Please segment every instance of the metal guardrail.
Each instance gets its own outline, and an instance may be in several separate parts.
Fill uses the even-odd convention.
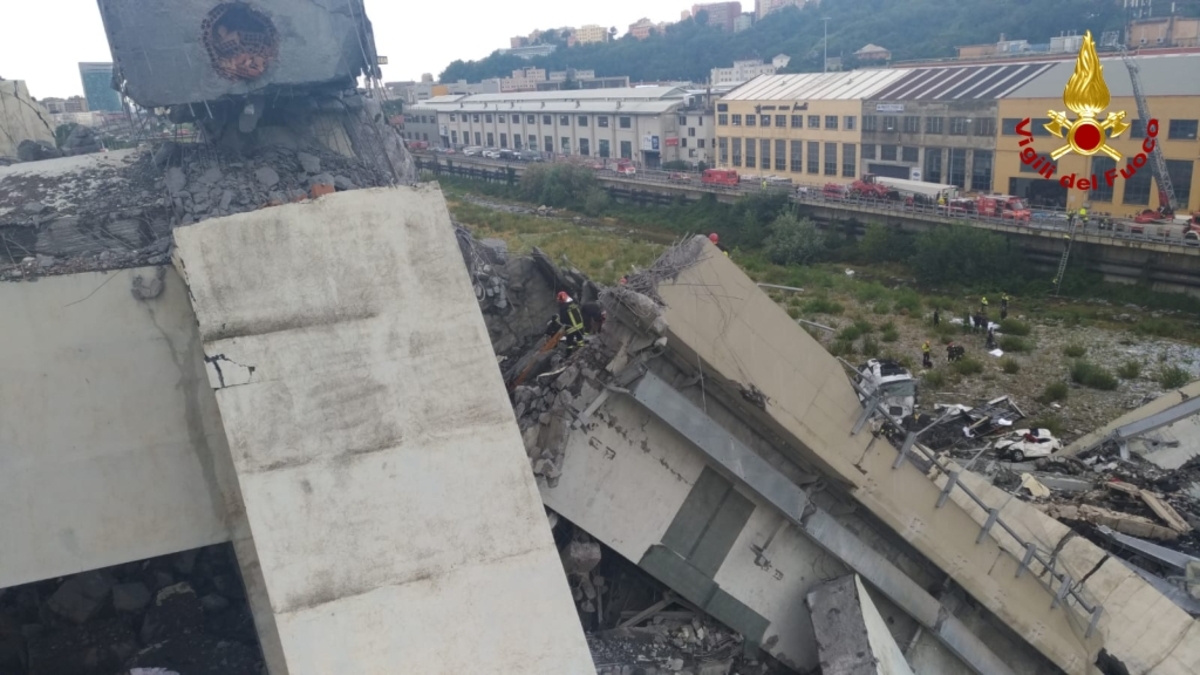
[[[1068,211],[1056,208],[1042,208],[1033,211],[1034,215],[1029,222],[964,212],[955,213],[936,205],[917,204],[907,205],[901,202],[851,197],[835,198],[824,195],[824,184],[800,183],[769,183],[763,188],[759,179],[744,181],[737,186],[718,185],[701,183],[699,173],[638,169],[635,175],[620,175],[613,169],[595,169],[605,180],[633,185],[664,185],[711,193],[744,196],[763,193],[788,193],[792,203],[873,213],[913,217],[931,222],[950,224],[969,223],[1010,232],[1048,236],[1070,234]],[[1131,232],[1131,223],[1114,221],[1111,229],[1100,227],[1099,214],[1094,211],[1086,226],[1076,226],[1077,234],[1100,239],[1099,244],[1126,247],[1135,241],[1166,246],[1180,254],[1200,255],[1200,241],[1189,243],[1181,237],[1182,227],[1178,225],[1140,224],[1135,226],[1145,228],[1143,233]],[[522,167],[530,163],[505,161],[457,154],[434,154],[424,156],[436,160],[442,158],[466,166],[498,168]],[[560,159],[549,163],[582,164]],[[1164,236],[1157,236],[1160,229],[1168,233]],[[683,180],[678,176],[688,176]]]
[[[940,473],[946,476],[946,481],[935,504],[935,508],[939,509],[943,507],[957,488],[989,515],[976,538],[976,544],[981,544],[994,527],[998,526],[1010,536],[1025,551],[1016,572],[1016,578],[1020,578],[1037,561],[1050,575],[1052,581],[1040,583],[1052,596],[1049,609],[1054,610],[1060,605],[1066,606],[1067,598],[1073,599],[1089,618],[1085,639],[1093,635],[1103,612],[1103,605],[1090,603],[1081,594],[1082,582],[1076,584],[1071,575],[1056,569],[1057,558],[1053,555],[1046,559],[1035,544],[1022,539],[1013,528],[1000,517],[999,509],[991,506],[985,502],[969,488],[959,482],[960,471],[950,471],[938,461],[937,454],[916,442],[921,432],[937,424],[935,423],[918,432],[907,432],[891,470],[899,470],[915,451]],[[859,433],[866,422],[876,412],[882,415],[884,419],[892,419],[878,396],[869,396],[852,377],[851,384],[866,400],[863,414],[852,430],[851,435]],[[839,361],[852,372],[858,372],[850,363],[839,357]]]

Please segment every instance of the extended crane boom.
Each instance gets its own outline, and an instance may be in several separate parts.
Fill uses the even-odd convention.
[[[1159,212],[1163,218],[1169,220],[1174,217],[1175,196],[1164,156],[1161,149],[1161,144],[1156,142],[1150,156],[1151,169],[1158,188],[1160,206]],[[1126,50],[1122,49],[1122,58],[1129,72],[1139,117],[1142,122],[1144,131],[1151,118],[1147,103],[1141,87],[1139,70],[1133,58]]]

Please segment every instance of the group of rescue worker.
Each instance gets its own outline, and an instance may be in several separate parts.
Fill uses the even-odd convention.
[[[986,331],[985,347],[988,352],[997,348],[997,342],[995,337],[994,328],[988,317],[989,302],[986,296],[981,296],[979,309],[973,313],[968,309],[963,325],[973,328],[971,332]],[[960,360],[965,354],[965,349],[952,341],[947,344],[947,359],[952,362]],[[933,368],[931,342],[927,338],[921,346],[923,368]],[[1007,318],[1010,298],[1007,293],[1002,293],[1000,301],[1000,317],[1002,321]],[[935,307],[932,318],[932,324],[937,327],[940,323],[940,310]]]

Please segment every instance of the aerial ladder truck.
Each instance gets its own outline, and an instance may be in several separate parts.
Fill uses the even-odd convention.
[[[1175,211],[1175,194],[1160,143],[1156,142],[1150,154],[1150,166],[1155,183],[1158,189],[1159,206],[1157,210],[1146,210],[1135,219],[1138,223],[1147,222],[1169,223],[1174,221]],[[1121,53],[1122,59],[1129,73],[1139,118],[1144,131],[1151,118],[1149,108],[1141,84],[1139,69],[1132,55],[1122,47]],[[1057,295],[1065,274],[1077,228],[1072,227],[1070,233],[1066,236],[1067,241],[1054,282],[1056,296]],[[1184,230],[1185,241],[1195,242],[1200,239],[1200,215],[1194,215]]]

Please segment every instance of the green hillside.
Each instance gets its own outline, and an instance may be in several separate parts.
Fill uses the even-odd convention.
[[[670,26],[666,34],[640,41],[628,36],[610,43],[567,48],[563,46],[550,56],[526,60],[497,53],[478,61],[453,61],[440,76],[443,82],[504,77],[520,67],[535,66],[549,70],[594,69],[599,76],[629,75],[634,82],[675,79],[706,80],[712,67],[727,67],[736,59],[770,58],[783,52],[793,58],[788,70],[796,73],[821,70],[823,17],[829,17],[829,56],[844,56],[848,67],[854,67],[852,53],[871,42],[891,50],[894,61],[955,56],[955,46],[998,41],[1000,35],[1041,44],[1064,32],[1092,30],[1098,39],[1105,30],[1121,30],[1126,19],[1120,0],[1062,0],[1058,2],[1036,2],[1029,0],[826,0],[820,7],[786,8],[740,33],[732,34],[708,25],[706,15]]]

